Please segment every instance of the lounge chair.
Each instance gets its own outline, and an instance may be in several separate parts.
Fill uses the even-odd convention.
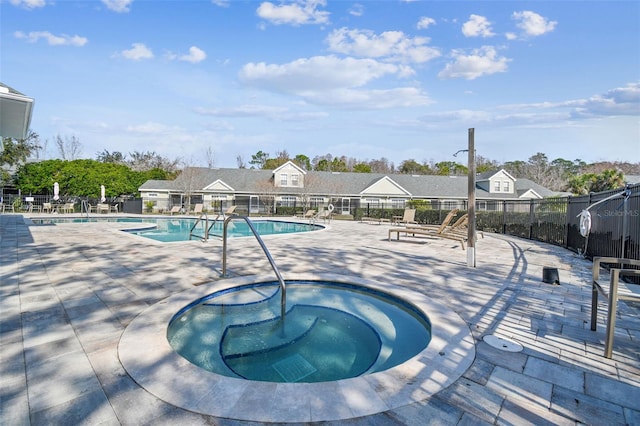
[[[192,212],[194,214],[202,214],[203,212],[203,204],[201,203],[199,203],[194,205],[194,208]]]
[[[315,217],[316,220],[322,220],[326,223],[328,221],[330,222],[332,214],[332,212],[331,211],[327,209],[323,209],[322,211],[318,212],[318,213]]]
[[[413,236],[420,235],[436,237],[453,240],[459,242],[463,251],[465,248],[465,243],[467,239],[465,236],[447,230],[447,228],[459,210],[458,209],[454,209],[448,213],[448,214],[440,225],[436,228],[432,226],[409,226],[401,228],[390,228],[388,231],[388,241],[391,241],[391,236],[394,232],[396,235],[396,239],[399,240],[401,232],[407,235],[411,234]]]
[[[377,222],[378,224],[387,223],[391,223],[391,220],[387,218],[379,217],[374,217],[365,216],[361,217],[360,222]]]
[[[237,207],[236,205],[233,205],[229,207],[223,212],[223,216],[225,217],[228,216],[237,215],[237,213],[235,213],[235,211]]]
[[[618,301],[621,300],[640,302],[640,284],[634,284],[630,282],[621,281],[620,277],[627,276],[640,277],[640,269],[631,269],[640,267],[640,260],[632,259],[608,257],[594,257],[592,271],[592,297],[591,320],[591,330],[596,332],[597,326],[598,296],[601,292],[608,301],[608,310],[606,324],[606,334],[604,356],[612,359],[613,342],[615,331],[615,325]],[[600,271],[601,264],[608,264],[613,266],[620,265],[620,267],[611,267],[607,276],[601,278]],[[631,268],[622,269],[626,266]]]
[[[312,209],[308,209],[303,215],[299,216],[300,218],[305,219],[309,219],[313,218],[316,214],[316,210]]]
[[[405,209],[404,214],[403,216],[394,216],[394,222],[396,223],[413,224],[419,223],[415,221],[415,217],[416,209]]]
[[[168,211],[164,213],[171,214],[169,215],[177,214],[181,213],[181,206],[179,205],[175,205]]]

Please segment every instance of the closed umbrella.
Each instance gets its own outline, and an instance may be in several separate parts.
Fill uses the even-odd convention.
[[[106,201],[105,192],[105,186],[103,185],[101,185],[101,203],[104,203]]]
[[[54,185],[54,193],[53,200],[57,201],[60,199],[59,194],[59,186],[58,182],[55,182]]]

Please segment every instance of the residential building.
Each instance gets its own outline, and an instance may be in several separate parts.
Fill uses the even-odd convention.
[[[447,176],[306,171],[292,162],[288,162],[274,170],[187,167],[174,181],[148,180],[139,189],[144,205],[153,204],[155,210],[166,210],[175,205],[187,206],[202,202],[207,210],[219,211],[231,205],[237,205],[240,212],[252,214],[269,213],[282,206],[320,209],[332,203],[337,214],[351,214],[353,209],[366,206],[372,208],[403,208],[410,200],[421,200],[436,209],[463,208],[468,196],[468,176]],[[540,199],[557,194],[527,179],[517,179],[502,169],[494,172],[478,175],[476,181],[476,194],[477,208],[481,210],[491,209],[497,200]]]

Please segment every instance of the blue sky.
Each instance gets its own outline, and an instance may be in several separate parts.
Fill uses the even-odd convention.
[[[640,162],[640,1],[340,1],[306,0],[278,2],[205,0],[178,1],[130,0],[77,1],[59,0],[0,0],[0,81],[36,100],[30,128],[48,143],[44,158],[56,158],[55,137],[80,140],[83,158],[95,158],[98,152],[154,151],[169,158],[181,158],[185,164],[206,166],[207,150],[213,151],[216,167],[236,167],[238,155],[246,162],[260,149],[274,157],[280,151],[312,157],[328,154],[366,160],[386,158],[397,166],[404,160],[466,162],[452,155],[467,146],[468,128],[474,128],[477,155],[501,162],[526,159],[541,151],[551,159]]]

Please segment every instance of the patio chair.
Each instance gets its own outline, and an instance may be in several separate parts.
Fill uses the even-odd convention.
[[[604,355],[607,358],[612,358],[613,342],[615,331],[616,314],[619,300],[640,302],[640,284],[636,284],[629,282],[621,281],[620,278],[625,276],[640,277],[640,269],[623,269],[623,266],[640,267],[640,260],[623,258],[607,257],[594,257],[593,261],[592,276],[592,297],[591,320],[591,330],[596,332],[597,326],[598,296],[600,293],[608,299],[608,309],[606,323],[606,333]],[[610,267],[608,276],[601,276],[601,264],[620,265],[619,267]]]
[[[203,212],[203,204],[201,203],[199,203],[194,205],[194,208],[192,212],[194,214],[202,214]]]
[[[326,223],[328,221],[330,222],[332,214],[332,212],[331,211],[327,209],[323,209],[322,211],[318,212],[318,213],[315,217],[316,220],[322,220]]]
[[[167,214],[173,215],[174,214],[179,214],[181,211],[181,206],[179,205],[174,205],[171,209],[165,212]]]
[[[96,205],[96,212],[99,213],[103,213],[108,214],[109,212],[109,205],[107,204],[102,204],[102,203]]]
[[[394,222],[396,223],[413,224],[419,223],[415,221],[415,217],[416,209],[405,209],[404,212],[403,216],[394,216]]]
[[[75,208],[74,203],[65,203],[62,207],[62,212],[65,213],[73,213],[75,212]]]
[[[459,242],[463,251],[465,248],[466,236],[447,230],[451,222],[459,210],[457,209],[452,209],[447,215],[441,224],[436,227],[432,225],[424,225],[416,226],[412,225],[399,228],[390,228],[388,231],[388,241],[391,241],[391,236],[394,232],[396,235],[396,239],[399,240],[401,232],[402,233],[413,236],[420,235],[443,238],[453,240]]]
[[[229,207],[223,212],[223,216],[225,217],[228,216],[237,215],[237,213],[235,213],[235,211],[237,207],[238,206],[234,205]]]
[[[52,212],[52,205],[50,202],[46,202],[42,204],[42,212],[45,213],[45,212],[50,213]]]
[[[300,218],[305,219],[310,219],[314,217],[316,213],[316,210],[312,209],[308,209],[304,214],[300,216]]]

